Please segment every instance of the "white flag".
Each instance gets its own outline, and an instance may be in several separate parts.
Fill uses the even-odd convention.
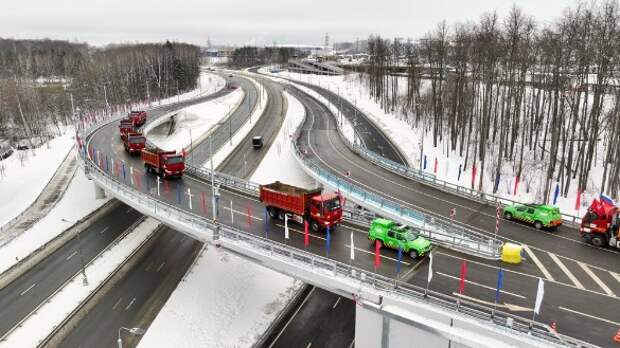
[[[433,256],[432,258],[433,253],[431,252],[429,255],[429,264],[427,280],[427,284],[429,284],[431,282],[433,275],[432,267],[433,261]]]
[[[539,314],[539,311],[543,300],[544,294],[544,282],[540,277],[539,279],[537,293],[535,303],[534,313]]]
[[[353,260],[355,259],[354,252],[354,245],[353,236],[353,232],[351,232],[350,237],[350,259]]]
[[[289,235],[288,220],[288,216],[289,215],[285,214],[285,239],[289,239]]]

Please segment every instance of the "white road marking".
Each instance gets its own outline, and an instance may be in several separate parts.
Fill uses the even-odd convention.
[[[272,348],[285,330],[307,301],[308,299],[312,294],[316,288],[314,287],[313,287],[304,300],[291,317],[276,337],[272,343],[268,348]]]
[[[494,302],[482,300],[477,298],[458,293],[459,292],[453,292],[453,295],[461,298],[489,306],[495,306]],[[506,303],[502,304],[500,303],[496,303],[497,307],[500,307],[508,309],[512,311],[521,311],[519,312],[527,311],[531,311],[534,309]]]
[[[115,310],[116,310],[116,309],[121,302],[122,300],[122,298],[123,297],[119,298],[115,304],[113,305],[112,309]]]
[[[152,269],[153,263],[152,261],[151,263],[149,263],[145,269],[147,272],[150,271],[151,267]]]
[[[129,213],[134,209],[130,207],[130,208],[126,210],[126,213]]]
[[[530,249],[527,245],[523,244],[523,248],[530,257],[532,260],[541,271],[545,277],[546,278],[553,281],[555,280],[548,270],[545,267],[542,263],[537,257]]]
[[[466,283],[478,286],[487,289],[494,291],[496,291],[496,288],[482,284],[468,280],[465,280]],[[518,294],[503,290],[500,290],[500,292],[505,294],[523,299],[526,299],[526,297]],[[460,278],[455,276],[450,275],[440,272],[435,272],[438,274],[442,276],[460,281]]]
[[[354,249],[365,253],[374,255],[376,253],[367,250],[361,249],[357,247],[354,246]],[[380,257],[383,259],[387,259],[396,262],[398,262],[398,260],[394,258],[386,256],[385,256],[381,254]],[[408,266],[411,265],[409,262],[405,261],[401,261],[401,263]],[[350,249],[350,245],[346,244],[345,243],[345,247]]]
[[[125,308],[126,311],[130,309],[133,304],[136,300],[135,296]]]
[[[79,252],[75,251],[69,255],[66,259],[66,260],[70,260],[73,256],[77,255],[77,253]]]
[[[310,348],[312,346],[312,342],[309,342],[307,346],[306,347],[306,348]]]
[[[341,297],[338,297],[336,301],[332,307],[332,310],[336,308],[336,307],[339,303],[341,299]]]
[[[349,348],[352,348],[354,346],[355,340],[354,338],[351,342],[351,345],[350,343]]]
[[[614,279],[615,278],[619,283],[620,281],[620,274],[614,272],[610,272],[610,273]]]
[[[304,231],[298,230],[289,226],[289,231],[291,231],[295,232],[299,234],[304,234]],[[319,239],[324,240],[326,240],[326,238],[310,233],[309,232],[309,236]],[[278,224],[276,224],[277,227],[284,228],[284,225]]]
[[[34,283],[26,289],[20,293],[20,296],[22,296],[26,294],[28,292],[33,288],[35,287],[36,283]]]
[[[577,288],[582,289],[586,288],[582,285],[582,284],[574,275],[554,253],[547,252],[550,257],[569,278]]]
[[[157,268],[156,272],[158,272],[164,267],[165,263],[166,262],[162,262],[158,268]]]
[[[608,319],[602,318],[585,313],[570,309],[565,307],[559,306],[558,308],[572,313],[581,315],[586,317],[604,322],[612,325],[616,327],[620,326],[620,322],[616,322]]]
[[[606,286],[602,280],[593,272],[588,268],[588,266],[581,262],[577,262],[578,264],[597,284],[606,294],[611,296],[615,296],[615,295],[611,290],[610,288]]]
[[[100,234],[104,234],[109,228],[110,227],[105,227],[101,232],[100,230]]]

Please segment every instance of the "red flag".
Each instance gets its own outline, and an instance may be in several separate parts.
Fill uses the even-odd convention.
[[[201,192],[201,203],[204,214],[207,214],[207,209],[205,196],[205,192]]]
[[[252,207],[248,205],[246,209],[247,211],[247,220],[248,228],[251,228],[252,211]]]
[[[575,210],[579,210],[580,209],[581,201],[581,197],[582,191],[580,190],[578,190],[575,205]]]
[[[381,263],[380,248],[381,250],[381,242],[378,240],[376,240],[375,243],[375,255],[374,266],[375,268],[379,268]]]
[[[461,268],[460,278],[459,293],[462,294],[463,294],[465,286],[465,281],[467,270],[467,265],[466,261],[462,261]]]
[[[438,160],[439,159],[435,158],[434,169],[434,174],[438,173],[437,172],[438,164]]]
[[[164,190],[166,194],[166,195],[170,192],[169,185],[167,180],[164,180]]]
[[[309,230],[308,221],[304,220],[304,245],[306,248],[309,244]]]
[[[136,173],[134,174],[138,190],[141,190],[141,180],[140,176]]]
[[[517,175],[515,178],[514,192],[513,195],[516,195],[520,179],[520,176]]]
[[[474,165],[472,169],[472,180],[471,184],[472,190],[475,186],[475,180],[477,172],[477,169],[475,165]]]

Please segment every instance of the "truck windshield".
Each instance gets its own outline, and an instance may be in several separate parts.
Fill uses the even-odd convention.
[[[328,201],[324,203],[325,210],[328,211],[333,211],[338,209],[341,207],[339,199],[336,198]]]
[[[129,142],[133,144],[142,144],[146,142],[146,141],[145,137],[139,136],[135,136],[137,137],[131,137],[129,138]]]
[[[174,156],[172,157],[168,157],[166,161],[168,162],[166,163],[172,164],[183,163],[183,157],[181,156]]]

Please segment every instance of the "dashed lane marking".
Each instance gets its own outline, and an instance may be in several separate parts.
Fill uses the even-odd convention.
[[[31,289],[35,287],[36,283],[34,283],[26,289],[20,293],[20,296],[22,296],[29,292]]]
[[[466,283],[481,287],[489,290],[496,291],[496,288],[468,280],[465,280]],[[503,290],[500,290],[501,293],[516,297],[523,299],[526,299],[526,297],[518,294]],[[460,280],[460,278],[447,274],[440,272],[435,272],[438,274],[442,276],[456,280]]]
[[[125,311],[129,310],[132,306],[136,300],[135,296],[125,308]]]
[[[556,281],[547,269],[537,257],[530,249],[527,245],[523,244],[523,248],[543,274],[548,280]]]
[[[284,332],[292,321],[294,319],[301,309],[305,304],[316,288],[312,286],[312,288],[303,301],[290,318],[282,329],[278,334],[269,347],[270,348],[272,348],[276,343],[280,337]]]
[[[104,234],[109,228],[110,227],[105,227],[101,232],[100,230],[100,234]]]
[[[620,322],[616,322],[608,319],[602,318],[588,314],[574,310],[564,307],[560,306],[557,308],[576,314],[581,315],[586,317],[604,322],[612,325],[616,327],[620,326]]]
[[[162,262],[158,268],[157,268],[156,272],[158,272],[164,267],[165,263],[166,262]]]
[[[76,255],[77,255],[77,253],[79,252],[75,251],[69,255],[66,259],[67,260],[69,260]]]
[[[332,310],[336,308],[339,303],[341,299],[341,297],[338,297],[336,301],[332,307]]]
[[[585,288],[582,284],[574,275],[565,265],[555,254],[548,252],[548,254],[553,261],[557,264],[560,269],[564,272],[577,288],[581,289],[585,289]]]
[[[610,288],[606,286],[602,280],[593,272],[588,268],[588,266],[581,262],[577,262],[578,264],[597,284],[607,295],[611,296],[615,296],[615,295],[611,290]]]
[[[121,299],[120,297],[114,305],[113,304],[112,310],[116,310],[116,309],[120,304],[122,300],[122,296]]]
[[[614,272],[610,272],[610,273],[612,276],[612,277],[616,279],[616,281],[620,282],[620,274]]]
[[[362,249],[359,248],[354,246],[354,249],[365,253],[374,255],[375,254],[374,252]],[[382,255],[379,256],[383,259],[385,259],[390,260],[396,262],[398,262],[398,260],[394,258]],[[401,261],[401,263],[408,266],[411,265],[409,262],[405,261]],[[350,249],[350,245],[346,244],[345,243],[345,247]]]

